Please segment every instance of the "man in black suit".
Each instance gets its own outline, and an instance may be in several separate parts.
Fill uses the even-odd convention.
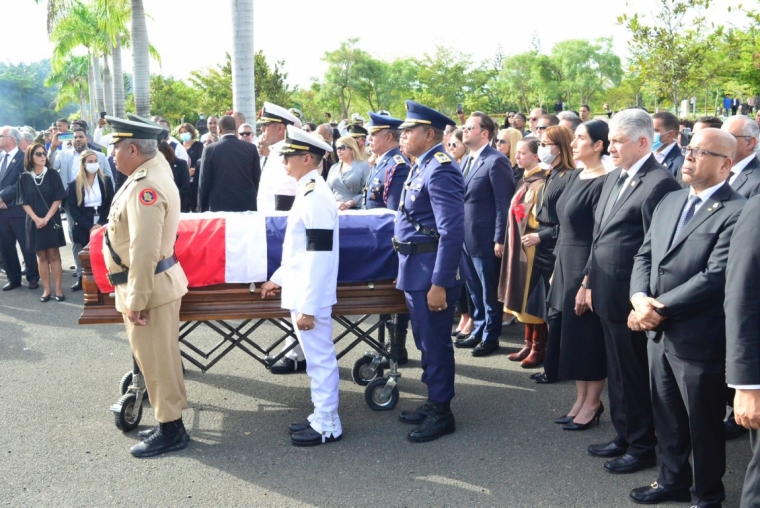
[[[464,216],[465,226],[464,251],[468,269],[465,280],[475,308],[473,313],[474,329],[470,335],[455,342],[457,348],[473,348],[472,356],[487,356],[499,349],[498,339],[501,332],[503,305],[497,300],[501,258],[503,254],[509,207],[515,188],[514,177],[510,162],[503,154],[490,146],[490,142],[496,133],[496,126],[492,119],[484,113],[476,111],[470,115],[463,128],[463,142],[471,151],[462,161],[465,190]]]
[[[723,420],[725,413],[725,315],[721,303],[724,299],[726,266],[732,232],[746,200],[726,183],[737,144],[733,136],[716,129],[706,129],[695,134],[687,148],[683,170],[684,180],[690,187],[666,196],[657,207],[644,242],[635,259],[631,282],[631,302],[633,306],[628,323],[631,329],[646,332],[654,420],[662,462],[657,483],[634,489],[629,496],[637,503],[650,504],[671,501],[692,501],[692,505],[719,507],[726,496],[721,479],[725,471],[725,445]],[[693,453],[693,473],[689,460]]]
[[[26,277],[29,283],[29,289],[37,289],[39,285],[39,275],[36,254],[27,252],[26,245],[25,225],[26,213],[20,205],[16,204],[17,187],[20,176],[24,170],[24,160],[25,154],[19,150],[18,145],[21,140],[21,135],[17,129],[7,126],[0,129],[0,252],[8,281],[3,287],[2,291],[9,291],[21,286],[22,272],[16,249],[16,242],[20,245],[26,265]]]
[[[737,115],[737,113],[738,109],[741,104],[741,99],[738,97],[736,97],[732,99],[731,111],[733,116]]]
[[[750,441],[753,456],[746,471],[741,503],[742,508],[750,508],[760,505],[760,437],[757,432],[760,427],[760,305],[760,241],[733,241],[729,250],[726,274],[726,295],[724,304],[726,319],[726,379],[730,387],[735,388],[734,409],[736,423],[750,430]],[[734,230],[734,239],[756,239],[760,233],[760,196],[755,196],[747,201]]]
[[[592,250],[586,269],[586,302],[601,318],[605,340],[608,369],[608,385],[611,419],[617,435],[611,442],[589,446],[588,453],[601,457],[618,457],[605,463],[605,470],[614,473],[631,473],[656,464],[655,438],[648,378],[646,338],[643,332],[634,332],[628,328],[627,321],[630,310],[629,288],[633,259],[641,246],[655,208],[664,195],[680,188],[674,177],[657,163],[651,152],[653,133],[652,119],[644,110],[630,109],[618,113],[611,120],[609,136],[611,159],[618,168],[607,176],[596,211]]]
[[[652,147],[653,153],[657,162],[664,166],[673,176],[677,176],[684,160],[677,142],[680,126],[678,118],[670,112],[661,112],[653,115],[654,137],[654,142]]]
[[[261,171],[258,151],[254,145],[236,138],[236,124],[233,116],[223,116],[217,124],[221,135],[219,142],[205,147],[201,158],[198,202],[200,211],[257,211],[256,199]]]
[[[729,183],[734,190],[746,198],[750,198],[760,192],[760,161],[756,155],[759,147],[760,128],[754,120],[746,116],[739,115],[731,117],[722,125],[721,129],[736,138],[738,143],[736,156],[733,158],[734,162],[729,179]]]

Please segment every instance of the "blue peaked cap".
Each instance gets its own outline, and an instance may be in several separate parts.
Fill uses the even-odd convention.
[[[413,101],[407,99],[406,104],[407,115],[405,120],[398,128],[403,129],[415,127],[419,125],[427,125],[444,131],[447,125],[455,126],[456,122],[435,110]]]

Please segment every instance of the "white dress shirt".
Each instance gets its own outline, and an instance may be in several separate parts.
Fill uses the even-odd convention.
[[[751,155],[742,160],[738,162],[730,169],[734,173],[729,180],[729,184],[732,185],[739,175],[746,167],[753,158],[757,157],[757,154],[753,153]]]
[[[658,163],[663,164],[665,159],[669,153],[674,147],[678,146],[676,142],[672,142],[671,144],[667,146],[662,150],[658,152],[652,152],[656,159]]]
[[[648,153],[635,163],[633,165],[630,169],[626,170],[621,168],[622,170],[627,172],[628,176],[626,183],[634,181],[632,180],[638,172],[649,157],[651,155]],[[625,190],[628,185],[622,185],[617,198],[618,200]]]

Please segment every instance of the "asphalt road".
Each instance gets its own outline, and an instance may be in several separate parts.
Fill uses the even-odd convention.
[[[0,503],[9,506],[460,506],[592,507],[633,506],[627,497],[630,489],[656,481],[657,469],[621,476],[605,473],[602,460],[586,454],[587,444],[608,441],[614,434],[606,412],[599,426],[585,432],[567,433],[551,422],[571,408],[575,392],[572,382],[538,386],[528,379],[529,373],[505,358],[521,342],[520,326],[505,327],[498,355],[473,359],[467,351],[457,351],[457,396],[451,405],[457,420],[457,433],[427,444],[411,444],[405,439],[410,427],[396,421],[399,410],[418,406],[427,394],[420,380],[419,353],[412,347],[410,364],[402,369],[401,400],[394,411],[372,412],[364,402],[364,389],[351,381],[351,367],[366,348],[360,345],[340,361],[342,442],[305,449],[290,446],[286,425],[311,413],[308,377],[304,374],[274,376],[240,351],[234,351],[206,374],[187,363],[186,381],[190,407],[183,418],[193,441],[182,451],[144,460],[133,459],[127,449],[137,442],[136,431],[125,434],[116,429],[109,407],[119,398],[118,381],[131,366],[131,356],[123,325],[79,326],[76,321],[82,309],[82,294],[67,291],[74,278],[65,270],[66,302],[39,303],[40,292],[24,287],[0,294]],[[750,458],[749,441],[746,436],[727,444],[728,466],[724,479],[728,506],[738,506],[744,471]],[[275,327],[267,324],[255,337],[265,343],[276,337]],[[156,424],[151,410],[146,407],[140,429]],[[201,343],[212,344],[213,336],[207,329],[196,336]],[[62,249],[65,269],[72,263],[70,248]]]

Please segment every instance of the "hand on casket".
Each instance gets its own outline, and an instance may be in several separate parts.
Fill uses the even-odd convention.
[[[263,299],[275,296],[276,292],[280,289],[280,286],[271,281],[268,281],[261,285],[261,295]]]

